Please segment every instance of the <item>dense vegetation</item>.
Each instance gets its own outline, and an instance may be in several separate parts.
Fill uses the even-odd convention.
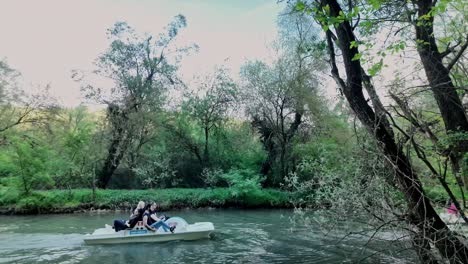
[[[224,208],[231,207],[254,208],[288,208],[292,207],[290,200],[293,198],[291,193],[281,191],[273,189],[261,189],[249,192],[232,188],[201,189],[177,188],[172,188],[168,189],[130,190],[123,191],[119,190],[98,190],[94,192],[88,189],[38,191],[31,195],[22,197],[21,193],[8,191],[8,193],[1,191],[2,197],[0,201],[0,206],[15,204],[15,208],[9,207],[2,207],[2,213],[10,214],[13,213],[17,214],[46,213],[67,213],[80,211],[99,210],[127,210],[136,204],[141,200],[157,202],[162,210],[186,208],[212,207],[216,208],[220,207]]]
[[[157,39],[139,35],[125,23],[118,23],[110,31],[110,47],[97,59],[97,76],[113,78],[115,85],[108,93],[89,82],[92,77],[79,72],[74,72],[73,77],[83,84],[83,92],[88,99],[106,105],[105,110],[91,112],[84,106],[68,109],[54,104],[46,95],[39,97],[23,94],[10,94],[17,89],[14,78],[19,78],[19,74],[2,61],[2,92],[12,95],[2,102],[2,135],[0,172],[2,185],[28,195],[40,190],[87,188],[135,189],[184,187],[189,188],[223,188],[238,184],[287,189],[285,179],[293,174],[300,177],[300,181],[308,181],[319,175],[321,170],[334,170],[356,147],[344,104],[340,103],[333,110],[327,107],[328,101],[320,95],[317,78],[326,67],[319,57],[300,54],[296,46],[315,45],[317,40],[311,28],[301,33],[301,39],[283,43],[281,49],[277,51],[279,58],[271,65],[258,61],[245,62],[239,82],[233,80],[228,69],[217,67],[207,76],[201,77],[189,88],[175,75],[180,57],[193,48],[189,47],[170,57],[171,42],[185,25],[185,17],[179,16],[169,25],[168,32]],[[183,98],[173,98],[175,91],[181,91]],[[175,100],[180,102],[174,106],[170,106]]]
[[[436,261],[430,246],[435,245],[441,257],[463,262],[468,251],[437,215],[433,206],[451,201],[460,209],[466,208],[465,193],[468,188],[468,141],[467,94],[466,47],[466,14],[461,11],[465,5],[460,1],[414,1],[414,5],[381,1],[350,1],[346,4],[333,0],[317,1],[288,1],[285,12],[279,18],[279,38],[274,46],[276,57],[273,62],[247,61],[241,69],[239,80],[221,64],[213,72],[187,85],[178,77],[178,68],[184,57],[196,51],[197,46],[175,47],[173,42],[187,25],[185,17],[179,15],[169,24],[165,33],[155,37],[140,34],[125,23],[119,22],[109,30],[109,47],[96,61],[93,73],[74,72],[72,77],[80,83],[87,99],[105,106],[103,111],[91,111],[83,106],[69,109],[55,104],[45,92],[39,96],[23,93],[17,82],[21,75],[3,60],[0,64],[0,207],[15,207],[19,210],[46,211],[50,208],[113,208],[130,206],[140,199],[155,200],[168,207],[231,206],[309,206],[327,208],[345,216],[363,209],[385,224],[409,227],[418,254],[423,261]],[[419,56],[410,73],[397,68],[392,77],[382,76],[390,53],[394,57]],[[330,70],[340,95],[333,100],[322,96]],[[106,89],[98,82],[99,78],[112,80],[113,85]]]

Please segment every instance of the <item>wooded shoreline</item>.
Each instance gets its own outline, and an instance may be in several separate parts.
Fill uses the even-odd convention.
[[[223,209],[235,208],[240,209],[281,209],[304,208],[328,208],[332,205],[319,201],[306,201],[301,193],[274,189],[260,189],[251,193],[238,194],[231,188],[168,188],[166,189],[132,190],[112,189],[97,189],[93,197],[93,189],[80,189],[37,191],[28,196],[24,196],[4,189],[0,191],[0,215],[25,215],[48,214],[66,214],[92,212],[99,213],[115,212],[119,211],[130,212],[140,200],[147,202],[157,202],[162,211],[186,209],[200,209],[204,208]],[[434,203],[440,207],[446,205],[443,199],[443,190],[434,189],[428,195]]]

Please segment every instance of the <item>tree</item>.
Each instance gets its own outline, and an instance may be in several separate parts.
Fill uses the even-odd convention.
[[[198,88],[198,94],[187,94],[188,99],[185,103],[183,107],[197,123],[202,128],[204,136],[204,143],[202,163],[202,167],[209,166],[210,162],[209,147],[209,141],[210,135],[213,129],[219,128],[225,120],[230,106],[231,106],[235,103],[237,96],[237,86],[228,74],[226,69],[222,68],[217,68],[213,74],[205,77],[200,84]]]
[[[454,57],[445,65],[442,59],[451,52],[456,52],[448,48],[445,52],[441,53],[436,41],[434,29],[434,18],[437,13],[437,1],[425,0],[412,1],[416,7],[417,17],[415,18],[410,17],[410,22],[414,25],[416,32],[416,36],[417,50],[421,59],[428,81],[437,103],[444,122],[447,134],[455,134],[458,132],[468,133],[468,117],[465,112],[460,98],[450,76],[450,71],[463,54],[468,46],[468,37],[461,41],[461,46]],[[468,152],[468,139],[463,138],[460,140],[456,140],[450,148],[451,152],[449,156],[456,174],[460,172],[460,160],[464,153]]]
[[[57,155],[51,161],[56,169],[51,174],[55,182],[56,187],[61,188],[73,188],[92,185],[88,183],[94,172],[94,160],[103,154],[98,149],[100,145],[92,140],[96,136],[97,118],[87,111],[87,107],[81,106],[72,109],[60,109],[54,119],[48,122],[48,127],[41,133],[45,143],[51,147]]]
[[[394,169],[395,176],[392,180],[404,196],[408,206],[406,221],[410,224],[415,232],[413,239],[414,243],[419,246],[418,254],[423,262],[436,262],[431,253],[430,244],[433,243],[442,256],[454,262],[465,262],[468,258],[468,249],[458,237],[447,226],[439,217],[425,193],[416,171],[412,167],[411,162],[396,142],[393,133],[381,119],[386,117],[377,115],[377,106],[371,107],[364,96],[363,91],[365,84],[365,73],[362,66],[354,27],[351,23],[354,10],[349,10],[349,13],[342,9],[340,4],[335,0],[314,1],[310,5],[300,0],[295,6],[297,10],[312,13],[323,29],[325,34],[330,58],[331,71],[337,83],[354,112],[362,124],[377,141],[388,162]],[[346,81],[341,78],[337,65],[335,45],[338,45],[346,74]]]
[[[15,168],[13,172],[16,177],[17,175],[19,189],[25,194],[28,195],[35,189],[53,186],[54,182],[50,176],[50,166],[52,156],[50,150],[45,146],[33,138],[23,134],[22,138],[14,138],[12,142],[13,154],[11,158]]]
[[[27,94],[20,88],[19,81],[21,75],[18,71],[10,67],[6,61],[0,59],[0,133],[4,132],[16,126],[24,124],[36,124],[41,123],[49,119],[55,106],[50,100],[48,93],[48,86],[37,94]]]
[[[111,96],[105,96],[101,88],[86,84],[83,89],[88,97],[107,105],[107,116],[111,132],[111,137],[107,156],[98,177],[98,184],[99,188],[105,188],[112,175],[122,161],[133,141],[138,140],[138,136],[145,136],[145,132],[148,128],[147,121],[144,114],[156,110],[160,107],[164,92],[169,87],[179,83],[176,74],[180,49],[171,49],[171,45],[178,34],[180,29],[186,26],[185,16],[179,15],[168,26],[166,33],[160,34],[155,41],[152,36],[138,36],[132,28],[123,22],[118,22],[108,31],[111,42],[109,49],[99,57],[96,63],[98,69],[96,73],[100,76],[108,78],[113,81],[114,85],[111,89]]]
[[[293,170],[292,157],[293,140],[298,132],[300,127],[315,109],[314,103],[316,96],[317,78],[315,72],[323,70],[323,63],[316,59],[320,56],[314,46],[318,45],[314,27],[312,27],[309,18],[288,13],[280,21],[281,36],[280,41],[276,43],[279,57],[271,66],[259,61],[247,63],[241,70],[241,74],[244,81],[244,92],[247,114],[251,119],[252,126],[257,130],[260,135],[262,143],[268,155],[261,168],[261,173],[265,175],[275,173],[267,178],[264,184],[271,186],[279,186],[285,176]],[[274,168],[275,163],[279,163],[279,168]]]
[[[297,61],[282,58],[276,62],[274,66],[269,66],[261,62],[252,62],[244,66],[242,70],[242,75],[245,81],[244,90],[244,97],[247,104],[247,113],[251,118],[252,125],[260,134],[261,140],[268,155],[261,168],[261,173],[267,175],[271,170],[276,161],[279,160],[279,167],[277,176],[273,178],[267,178],[265,184],[273,186],[278,186],[283,177],[287,175],[291,168],[289,163],[291,154],[292,140],[303,121],[303,117],[305,109],[305,103],[304,99],[312,88],[304,77],[305,72],[298,69]]]

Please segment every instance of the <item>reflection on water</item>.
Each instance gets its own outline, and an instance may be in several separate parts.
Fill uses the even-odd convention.
[[[128,215],[119,213],[30,216],[0,216],[0,263],[166,263],[341,263],[411,263],[413,252],[394,246],[391,242],[382,240],[363,246],[368,242],[367,238],[356,236],[346,236],[339,224],[332,230],[323,230],[313,221],[307,226],[290,224],[293,210],[206,210],[186,210],[167,213],[185,218],[190,223],[208,221],[214,222],[216,230],[211,239],[192,241],[174,241],[162,243],[153,243],[87,246],[83,242],[83,235],[112,222],[113,219],[127,218]]]

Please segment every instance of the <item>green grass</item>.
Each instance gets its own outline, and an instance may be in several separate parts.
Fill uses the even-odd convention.
[[[427,195],[434,203],[444,205],[449,197],[447,193],[443,187],[439,186],[436,186],[431,188],[426,191]],[[460,203],[462,200],[462,195],[459,187],[457,186],[451,185],[450,188],[457,199]],[[468,199],[468,194],[465,190],[465,198]]]
[[[16,213],[38,213],[71,212],[80,210],[93,208],[98,209],[129,209],[136,206],[137,202],[141,200],[148,202],[157,202],[164,210],[178,208],[223,207],[238,207],[247,208],[264,207],[268,208],[291,207],[291,194],[287,192],[271,189],[259,189],[249,193],[238,195],[229,188],[199,189],[188,189],[181,188],[163,189],[141,190],[97,190],[94,200],[92,190],[86,189],[37,191],[27,196],[22,195],[18,192],[11,188],[4,188],[0,190],[0,207],[3,212]]]

